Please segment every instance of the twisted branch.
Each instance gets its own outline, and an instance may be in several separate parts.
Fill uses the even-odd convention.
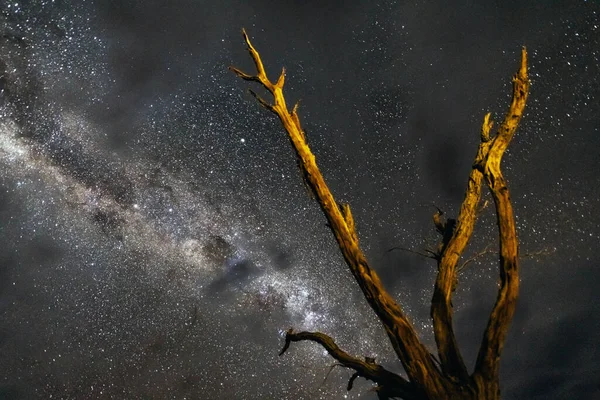
[[[470,174],[465,195],[453,231],[447,235],[450,237],[442,242],[441,251],[438,260],[438,273],[435,284],[431,308],[431,315],[433,322],[434,334],[438,350],[442,371],[456,380],[464,380],[468,378],[468,373],[458,347],[452,325],[452,296],[457,280],[457,264],[472,235],[477,215],[477,209],[481,196],[481,190],[483,175],[477,168],[473,168]],[[488,141],[482,141],[477,152],[476,160],[483,157],[487,153]],[[434,216],[434,223],[438,231],[445,228],[440,221],[441,213],[439,210]],[[484,124],[482,131],[482,140],[488,135],[490,126]],[[444,229],[443,231],[444,237],[447,237]]]
[[[400,307],[383,287],[377,274],[369,265],[360,247],[350,207],[336,202],[317,166],[315,158],[307,144],[298,114],[298,103],[289,112],[283,94],[285,75],[284,68],[275,84],[268,79],[258,52],[253,47],[245,31],[243,35],[248,50],[256,66],[257,75],[249,75],[233,67],[229,67],[235,74],[245,80],[260,83],[273,97],[272,105],[250,90],[260,105],[277,115],[285,129],[296,154],[303,177],[326,217],[346,263],[358,284],[365,298],[383,325],[394,350],[408,375],[408,381],[367,359],[363,361],[340,350],[330,337],[321,333],[288,331],[282,354],[289,348],[291,342],[309,340],[319,343],[341,364],[356,371],[348,383],[349,390],[359,375],[378,383],[378,395],[383,398],[400,397],[412,399],[463,398],[498,399],[498,360],[515,307],[519,284],[518,277],[517,243],[514,217],[507,186],[500,170],[500,162],[522,116],[528,94],[527,55],[523,48],[520,68],[513,81],[513,97],[509,111],[494,137],[490,133],[493,124],[488,113],[485,117],[481,131],[481,140],[469,178],[465,195],[457,219],[442,221],[440,209],[434,216],[434,223],[442,238],[438,251],[430,255],[438,261],[438,270],[431,307],[434,331],[439,357],[439,369],[435,359],[420,341],[412,325]],[[468,263],[469,259],[459,267],[458,263],[473,232],[484,178],[492,194],[496,210],[500,240],[500,286],[497,299],[484,335],[473,375],[469,376],[456,342],[452,326],[452,296],[457,280],[458,271]],[[423,256],[430,257],[424,253],[414,252]]]
[[[431,311],[436,341],[443,372],[463,381],[467,376],[467,371],[458,348],[452,326],[452,294],[456,284],[458,271],[457,264],[472,234],[478,211],[477,207],[481,197],[481,187],[484,176],[494,198],[500,231],[500,243],[501,259],[514,255],[514,263],[501,267],[501,278],[505,279],[503,271],[511,271],[509,282],[502,283],[498,300],[490,319],[492,326],[488,326],[482,347],[486,347],[485,355],[479,354],[488,361],[480,365],[489,365],[494,352],[499,358],[500,348],[490,349],[487,344],[495,346],[502,342],[511,319],[518,290],[518,274],[516,264],[516,234],[514,228],[514,217],[507,188],[500,170],[500,163],[503,155],[515,132],[525,107],[529,86],[527,75],[527,53],[523,47],[520,69],[513,80],[513,95],[509,111],[495,136],[490,135],[493,124],[489,113],[485,116],[481,132],[481,142],[470,174],[466,193],[457,220],[456,227],[450,239],[443,249],[439,263],[439,271],[436,281]],[[503,297],[509,293],[515,300],[508,300]],[[497,375],[497,370],[493,373],[485,375],[489,377]],[[503,318],[498,317],[503,312],[507,313]],[[494,340],[487,342],[493,336]],[[491,331],[498,332],[492,335]]]
[[[495,205],[499,230],[499,252],[500,286],[495,304],[489,319],[480,348],[473,377],[487,381],[498,382],[499,360],[509,326],[515,310],[519,289],[518,256],[518,245],[514,215],[510,199],[510,194],[505,180],[501,171],[501,159],[514,135],[518,125],[522,117],[529,91],[530,84],[527,73],[527,53],[523,47],[520,69],[513,79],[513,94],[510,108],[491,143],[490,149],[485,158],[478,165],[484,172],[487,184],[491,192]]]
[[[306,141],[297,112],[298,104],[289,112],[283,94],[284,70],[276,84],[269,81],[259,54],[252,45],[244,29],[242,33],[248,49],[257,69],[257,75],[249,75],[234,67],[229,69],[244,80],[259,82],[273,97],[273,105],[255,95],[261,105],[278,116],[287,133],[296,153],[301,168],[308,184],[326,217],[330,228],[335,237],[345,261],[371,307],[375,312],[384,326],[392,345],[408,376],[426,391],[431,390],[441,393],[445,392],[439,371],[429,352],[420,341],[416,332],[401,308],[384,288],[377,274],[369,265],[364,254],[360,248],[349,206],[339,207],[317,166],[315,158]],[[432,382],[426,386],[424,382]]]
[[[306,341],[312,341],[319,344],[337,361],[342,365],[355,371],[349,380],[347,387],[348,391],[352,389],[353,384],[357,377],[361,377],[374,382],[389,391],[393,391],[394,396],[409,399],[417,398],[417,393],[413,384],[396,374],[375,363],[373,359],[366,357],[362,360],[352,356],[340,349],[332,338],[325,334],[318,332],[294,332],[293,329],[289,329],[286,334],[284,346],[278,355],[282,356],[289,348],[291,342]]]

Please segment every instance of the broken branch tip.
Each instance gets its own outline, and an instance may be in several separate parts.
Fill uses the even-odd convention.
[[[525,46],[522,47],[521,56],[521,65],[518,74],[521,79],[526,80],[527,80],[527,51]]]

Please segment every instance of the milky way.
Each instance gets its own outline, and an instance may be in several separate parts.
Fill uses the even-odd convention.
[[[245,25],[272,75],[285,65],[288,103],[301,99],[300,115],[318,162],[337,199],[352,204],[363,248],[389,289],[407,311],[431,352],[435,349],[428,312],[436,266],[412,253],[387,250],[397,246],[418,250],[435,246],[433,204],[455,214],[476,148],[482,116],[490,109],[498,121],[505,109],[520,47],[527,44],[531,62],[532,89],[527,113],[504,164],[514,200],[523,258],[522,295],[501,366],[504,398],[596,398],[599,389],[597,341],[599,306],[593,283],[598,279],[598,230],[599,182],[600,10],[597,3],[542,7],[513,2],[504,6],[485,6],[462,2],[453,5],[333,2],[297,4],[228,1],[220,5],[184,0],[176,5],[157,2],[0,2],[0,243],[0,371],[0,398],[302,399],[375,398],[369,382],[359,381],[351,392],[344,391],[350,373],[338,367],[327,374],[333,361],[318,345],[299,343],[279,358],[283,332],[290,327],[327,332],[350,354],[369,356],[401,374],[401,367],[346,267],[317,205],[306,193],[290,146],[278,122],[245,92],[248,85],[226,70],[232,64],[251,72],[252,65],[241,41],[240,28]],[[472,364],[495,294],[495,257],[479,258],[464,271],[454,302],[458,339]],[[495,243],[495,219],[490,206],[482,214],[469,254]]]

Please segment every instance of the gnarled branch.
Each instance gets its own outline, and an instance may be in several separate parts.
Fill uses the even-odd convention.
[[[479,169],[473,168],[470,173],[464,198],[453,230],[449,238],[444,240],[438,260],[438,273],[435,284],[431,308],[431,316],[433,320],[434,333],[441,365],[443,372],[457,380],[465,380],[469,376],[458,347],[452,325],[452,296],[457,280],[457,264],[472,235],[477,215],[477,209],[481,196],[481,190],[483,175]],[[479,147],[476,160],[487,153],[488,143],[483,141]],[[440,221],[441,214],[439,210],[434,216],[434,222],[438,231],[445,228]],[[482,130],[482,138],[484,138],[487,127],[485,125]]]
[[[362,360],[352,356],[340,349],[332,338],[325,334],[318,332],[295,332],[290,328],[286,333],[285,342],[284,346],[278,355],[282,356],[289,348],[291,342],[306,341],[312,341],[318,343],[337,361],[342,365],[355,371],[348,383],[347,390],[351,390],[354,382],[356,378],[361,377],[374,382],[392,392],[397,396],[407,399],[417,399],[417,391],[415,386],[400,376],[375,363],[373,359],[366,357]]]
[[[452,326],[452,293],[456,283],[458,270],[457,264],[472,234],[478,212],[477,208],[481,197],[481,187],[484,176],[494,198],[500,231],[500,252],[511,259],[514,249],[514,267],[508,265],[501,267],[501,271],[511,270],[506,291],[516,298],[518,291],[518,274],[516,264],[516,234],[514,230],[514,217],[507,188],[500,170],[500,161],[520,121],[526,102],[529,86],[527,75],[527,52],[523,49],[520,69],[513,81],[513,95],[509,111],[497,134],[492,138],[490,134],[493,125],[489,113],[485,116],[481,132],[481,141],[469,179],[467,189],[452,237],[444,247],[439,262],[439,270],[435,286],[431,312],[438,351],[444,372],[462,380],[466,377],[467,371],[458,348]],[[507,301],[500,294],[490,320],[496,321],[493,327],[488,326],[482,345],[489,349],[487,339],[495,336],[494,344],[503,342],[503,336],[512,317],[511,306],[516,301]],[[509,313],[505,317],[500,317],[496,315],[501,309]],[[502,285],[499,293],[505,293]],[[498,330],[498,335],[490,333]],[[515,275],[517,283],[512,282]],[[498,319],[504,320],[501,324]]]
[[[356,371],[348,383],[349,389],[359,375],[378,383],[378,393],[381,398],[395,397],[427,399],[498,399],[498,362],[506,334],[514,312],[519,288],[516,229],[508,189],[500,169],[500,162],[522,116],[528,94],[527,55],[523,48],[520,68],[513,81],[513,95],[510,108],[496,135],[491,135],[492,123],[489,113],[485,116],[481,131],[481,141],[470,173],[465,196],[456,220],[441,221],[442,211],[434,214],[434,224],[443,237],[437,252],[431,254],[438,262],[438,270],[431,307],[434,331],[439,357],[439,364],[420,341],[412,325],[403,311],[384,288],[378,276],[368,263],[360,247],[350,207],[336,202],[317,166],[315,158],[306,141],[297,110],[298,103],[289,112],[283,94],[285,69],[275,84],[269,80],[259,55],[251,44],[245,30],[243,36],[257,70],[257,75],[249,75],[233,67],[229,68],[243,79],[260,83],[273,97],[272,105],[251,91],[261,105],[278,116],[287,133],[298,158],[298,163],[307,184],[325,215],[343,256],[365,298],[382,323],[393,347],[408,376],[408,381],[367,359],[363,361],[340,350],[330,337],[321,333],[288,331],[282,354],[288,349],[292,341],[310,340],[319,343],[340,363]],[[452,295],[457,281],[458,263],[471,237],[479,211],[483,179],[492,193],[496,210],[500,241],[500,286],[497,299],[482,341],[474,373],[470,377],[458,348],[452,325]]]
[[[427,349],[420,341],[416,332],[401,308],[384,288],[377,274],[369,265],[358,243],[358,237],[348,208],[340,209],[317,166],[315,158],[308,145],[301,127],[296,105],[291,112],[288,111],[283,93],[283,80],[281,76],[276,85],[271,83],[266,74],[259,54],[251,44],[247,34],[243,31],[244,40],[257,68],[257,75],[250,75],[230,66],[232,71],[245,80],[260,82],[267,91],[273,95],[273,104],[266,106],[264,100],[259,102],[278,116],[287,132],[295,151],[307,182],[325,215],[347,265],[361,289],[368,303],[376,313],[383,325],[394,349],[409,377],[419,385],[423,385],[422,390],[440,393],[445,392],[438,369]]]
[[[510,108],[491,143],[490,149],[486,156],[478,165],[484,172],[487,184],[491,192],[495,205],[499,230],[499,247],[500,285],[496,302],[489,319],[480,348],[473,377],[487,381],[498,382],[499,360],[509,326],[515,310],[519,289],[518,254],[518,245],[515,221],[508,188],[501,171],[501,162],[503,155],[514,135],[518,125],[522,117],[529,91],[530,84],[527,73],[527,53],[523,47],[521,65],[519,70],[513,79],[513,94]]]

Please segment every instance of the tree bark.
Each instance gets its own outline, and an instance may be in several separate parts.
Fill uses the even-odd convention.
[[[294,332],[291,328],[287,333],[281,355],[285,353],[292,342],[307,340],[319,343],[342,365],[355,371],[348,385],[348,391],[357,377],[363,377],[376,383],[379,398],[426,399],[499,399],[498,364],[507,331],[515,309],[519,286],[516,230],[508,189],[500,169],[501,159],[514,134],[523,113],[528,94],[527,55],[523,48],[521,65],[513,80],[513,98],[509,111],[495,136],[489,136],[492,125],[489,113],[485,117],[482,129],[481,140],[469,178],[464,199],[455,223],[442,222],[440,212],[434,216],[434,223],[443,237],[436,259],[438,263],[438,271],[431,308],[435,337],[440,361],[439,365],[420,340],[408,317],[383,286],[377,274],[370,266],[360,247],[350,207],[335,200],[316,164],[316,160],[308,145],[300,123],[297,103],[289,112],[283,93],[286,70],[282,71],[276,83],[269,81],[259,54],[252,45],[247,34],[242,31],[245,43],[256,67],[257,75],[249,75],[234,67],[229,67],[239,78],[260,83],[274,98],[271,104],[250,90],[261,106],[277,115],[287,133],[296,154],[304,179],[322,210],[346,263],[368,303],[379,318],[397,356],[407,374],[408,380],[387,370],[370,359],[361,360],[342,351],[329,336],[318,332]],[[469,375],[457,344],[452,325],[452,295],[457,282],[458,262],[473,232],[484,179],[495,201],[500,241],[500,288],[482,342],[474,372]]]

